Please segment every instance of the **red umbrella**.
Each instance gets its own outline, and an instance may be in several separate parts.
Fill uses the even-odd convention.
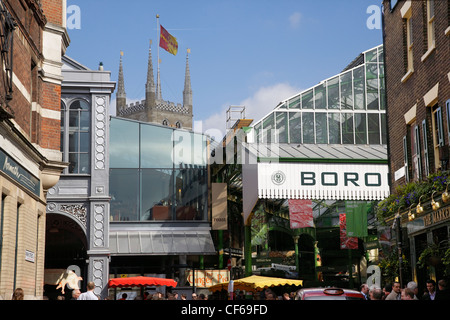
[[[139,277],[116,278],[113,278],[109,280],[108,286],[112,288],[123,287],[135,287],[156,286],[167,286],[176,287],[177,283],[175,280],[171,279],[152,277],[137,276]]]

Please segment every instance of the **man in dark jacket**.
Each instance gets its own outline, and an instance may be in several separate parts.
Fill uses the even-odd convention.
[[[426,281],[427,292],[423,295],[422,300],[435,300],[436,294],[436,284],[434,280],[430,279]]]
[[[436,293],[435,301],[436,300],[450,300],[450,293],[448,288],[447,290],[447,285],[446,280],[442,279],[438,281],[438,289],[439,289]]]

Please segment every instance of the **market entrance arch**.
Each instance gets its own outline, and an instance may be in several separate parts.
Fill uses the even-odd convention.
[[[84,282],[71,279],[76,276],[87,280],[87,267],[86,260],[88,259],[87,250],[87,238],[84,230],[74,219],[62,214],[55,213],[53,214],[47,214],[46,225],[45,266],[44,279],[44,295],[50,300],[59,299],[63,296],[66,300],[70,300],[74,284],[81,288]]]

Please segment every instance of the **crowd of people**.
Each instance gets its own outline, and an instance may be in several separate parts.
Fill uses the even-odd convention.
[[[442,279],[437,282],[431,279],[426,281],[426,288],[424,292],[420,292],[417,283],[411,280],[403,289],[399,282],[394,282],[385,286],[382,288],[374,287],[370,287],[366,284],[361,285],[360,290],[367,300],[450,300],[450,292],[447,286],[446,280]]]
[[[426,288],[424,292],[420,292],[417,283],[413,281],[408,282],[406,286],[402,288],[400,282],[394,282],[385,286],[382,288],[374,286],[369,287],[366,283],[360,286],[360,291],[367,300],[450,300],[450,289],[448,289],[447,281],[441,278],[437,283],[431,279],[426,281]],[[177,292],[169,292],[165,294],[158,292],[151,294],[145,291],[143,296],[137,296],[134,300],[217,300],[230,299],[230,296],[224,297],[217,294],[206,295],[202,293],[198,294],[194,292],[189,299],[183,292],[180,296]],[[297,292],[285,292],[279,297],[272,289],[268,288],[256,294],[248,291],[246,296],[242,290],[232,296],[232,300],[296,300]],[[87,291],[82,293],[79,289],[72,290],[72,300],[101,300],[94,293],[95,286],[93,282],[87,283]],[[12,295],[12,300],[24,300],[24,292],[22,288],[17,288]],[[120,300],[127,300],[127,293],[122,293]]]

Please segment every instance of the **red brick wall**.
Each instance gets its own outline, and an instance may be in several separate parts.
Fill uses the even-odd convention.
[[[62,16],[63,8],[63,1],[61,0],[42,0],[41,2],[43,10],[48,22],[57,25],[62,26],[63,20],[63,14]]]
[[[16,83],[21,85],[13,85],[13,99],[8,103],[14,114],[14,120],[21,128],[23,133],[34,143],[48,149],[60,150],[60,119],[50,119],[42,117],[40,110],[31,111],[33,102],[43,109],[60,111],[61,86],[50,82],[46,82],[38,75],[38,69],[42,66],[43,58],[43,31],[46,23],[62,26],[63,20],[63,0],[41,0],[42,12],[37,0],[4,0],[5,5],[17,23],[17,27],[14,33],[13,70]],[[0,90],[4,90],[2,85]]]
[[[406,1],[400,1],[391,13],[388,0],[383,0],[384,11],[385,39],[384,43],[385,49],[387,105],[388,126],[390,158],[393,188],[406,182],[404,178],[394,181],[394,172],[403,166],[404,162],[403,147],[403,138],[407,133],[404,114],[417,103],[416,124],[420,126],[420,136],[422,151],[422,173],[424,171],[422,119],[427,118],[430,155],[429,160],[431,172],[435,171],[432,149],[430,108],[425,106],[423,96],[439,82],[438,105],[442,107],[443,111],[445,144],[448,145],[447,128],[445,105],[446,100],[450,99],[450,83],[447,75],[450,71],[450,37],[443,34],[449,26],[448,7],[448,1],[435,1],[435,29],[436,49],[422,63],[421,58],[427,50],[423,17],[423,1],[412,1],[413,49],[413,62],[414,72],[410,78],[403,83],[400,81],[405,74],[404,64],[405,62],[403,40],[403,23],[400,10]]]

